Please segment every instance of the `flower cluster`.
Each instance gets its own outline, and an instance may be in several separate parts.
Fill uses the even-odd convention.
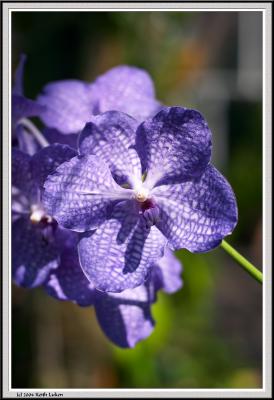
[[[206,252],[218,246],[224,237],[232,232],[237,222],[237,208],[234,193],[225,178],[211,164],[211,132],[204,118],[198,111],[180,107],[165,107],[155,99],[153,82],[146,72],[138,68],[126,66],[115,67],[90,83],[75,80],[55,82],[47,85],[35,101],[26,98],[23,93],[22,82],[25,57],[22,57],[16,73],[12,99],[13,115],[12,194],[12,256],[13,278],[16,284],[29,288],[43,286],[48,294],[60,300],[69,300],[81,306],[94,306],[98,320],[105,334],[119,347],[133,347],[152,332],[154,324],[150,306],[156,301],[158,289],[172,294],[182,286],[181,266],[172,251],[184,248],[192,252]],[[37,117],[45,124],[42,134],[29,118]]]

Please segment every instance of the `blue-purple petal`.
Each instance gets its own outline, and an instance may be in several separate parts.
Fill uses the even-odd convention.
[[[71,248],[66,250],[61,254],[60,263],[57,269],[53,270],[50,274],[44,286],[48,294],[59,300],[67,300],[72,301],[81,306],[89,306],[94,304],[96,292],[93,285],[89,281],[84,274],[79,264],[77,248]]]
[[[130,191],[122,188],[115,182],[107,166],[101,159],[96,156],[91,155],[89,156],[81,156],[75,157],[59,166],[53,174],[49,175],[44,185],[43,203],[49,215],[55,218],[60,225],[66,228],[81,232],[97,228],[109,215],[115,203],[121,199],[131,196]]]
[[[80,154],[96,154],[107,163],[116,181],[120,184],[128,183],[133,179],[141,180],[141,167],[139,158],[135,150],[131,148],[135,141],[135,133],[138,125],[136,120],[123,113],[115,111],[109,111],[95,117],[93,117],[92,121],[85,126],[79,137],[79,150]]]
[[[46,110],[46,107],[36,102],[21,95],[13,94],[12,97],[12,121],[14,125],[20,120],[20,119],[30,117],[39,116],[41,117]]]
[[[12,186],[16,187],[18,189],[23,192],[28,193],[31,178],[30,163],[31,157],[27,154],[19,150],[14,148],[13,150],[12,148]]]
[[[54,237],[55,243],[60,253],[67,250],[68,249],[76,248],[78,244],[79,239],[79,235],[78,233],[68,229],[64,228],[59,225],[58,225],[56,231],[55,229]]]
[[[160,222],[156,224],[169,241],[169,245],[174,249],[185,248],[193,252],[206,252],[218,246],[224,237],[232,232],[237,222],[238,214],[235,196],[231,187],[225,178],[213,166],[208,165],[203,175],[198,179],[181,184],[160,186],[154,189],[152,193],[155,198],[160,211]]]
[[[30,169],[31,156],[14,147],[12,150],[12,211],[22,213],[29,212],[31,204],[39,202],[39,194],[37,186],[33,178],[31,168]]]
[[[155,291],[162,289],[165,293],[173,293],[177,291],[182,287],[183,283],[181,276],[182,270],[182,266],[178,259],[174,255],[172,251],[166,247],[164,256],[156,263],[153,269],[153,278],[155,289]]]
[[[97,114],[111,110],[115,110],[123,112],[131,116],[140,122],[153,115],[159,110],[160,104],[155,99],[155,94],[153,82],[147,72],[139,68],[123,65],[113,68],[96,79],[91,85],[91,90],[93,94],[93,97],[97,99]]]
[[[61,164],[69,160],[77,155],[77,151],[67,145],[55,143],[42,149],[34,155],[31,159],[31,169],[33,178],[36,182],[41,189],[48,175],[52,174],[57,168]]]
[[[211,153],[211,133],[206,122],[202,116],[198,111],[179,107],[165,107],[155,117],[146,121],[138,127],[136,139],[136,147],[142,163],[143,172],[147,172],[146,185],[150,187],[162,184],[169,184],[180,183],[193,178],[199,177],[205,169],[210,159]]]
[[[30,288],[36,287],[44,283],[48,276],[49,272],[53,269],[57,268],[59,260],[59,253],[53,241],[43,235],[43,231],[36,225],[31,223],[28,217],[22,217],[14,222],[12,226],[12,273],[14,282],[18,285],[23,287]]]
[[[154,225],[148,230],[131,201],[126,201],[117,205],[114,210],[110,219],[103,224],[95,231],[84,235],[80,240],[78,248],[80,263],[86,275],[94,284],[97,289],[108,292],[120,292],[128,288],[133,288],[142,284],[149,275],[152,266],[163,254],[166,241],[160,231]]]
[[[54,128],[47,128],[47,127],[43,129],[43,134],[46,139],[50,144],[58,143],[63,144],[65,144],[75,149],[77,149],[78,143],[77,145],[78,138],[78,134],[73,133],[69,134],[65,134],[65,135],[56,129]]]
[[[56,129],[65,134],[75,133],[81,131],[94,113],[94,106],[89,87],[89,85],[81,81],[73,80],[64,80],[50,83],[43,88],[43,92],[38,96],[37,101],[38,103],[46,106],[47,108],[41,117],[46,126]]]
[[[102,329],[108,338],[117,345],[123,348],[132,348],[141,340],[146,338],[152,333],[154,326],[154,321],[151,314],[150,307],[152,301],[150,297],[150,293],[148,289],[144,284],[134,289],[130,289],[126,290],[121,293],[106,293],[98,292],[95,303],[96,316]]]

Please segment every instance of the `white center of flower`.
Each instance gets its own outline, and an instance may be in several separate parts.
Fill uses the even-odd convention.
[[[142,187],[137,190],[135,190],[134,195],[135,199],[139,202],[144,202],[148,199],[149,195],[149,190],[147,188],[143,187]]]
[[[32,207],[31,205],[31,210],[30,219],[32,223],[39,223],[42,219],[46,217],[48,223],[52,222],[52,218],[51,217],[46,215],[44,210],[41,206],[37,205],[33,205]]]

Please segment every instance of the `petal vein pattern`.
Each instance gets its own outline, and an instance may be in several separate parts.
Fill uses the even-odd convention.
[[[138,127],[136,138],[136,148],[142,162],[143,173],[147,171],[146,186],[150,188],[164,184],[171,184],[184,182],[190,179],[199,177],[203,172],[210,159],[211,153],[211,133],[206,122],[202,116],[198,111],[179,107],[165,107],[153,118],[146,121]]]
[[[49,176],[44,185],[43,203],[48,213],[55,218],[60,225],[66,228],[81,232],[96,229],[109,216],[114,205],[118,202],[124,199],[131,198],[133,191],[124,189],[115,182],[106,164],[96,156],[91,155],[87,156],[78,156],[73,158],[69,161],[62,164],[56,169],[55,173]]]
[[[58,166],[64,162],[69,160],[78,154],[76,151],[67,145],[64,145],[57,143],[46,147],[39,151],[38,153],[34,154],[31,160],[31,165],[32,175],[39,186],[42,187],[48,175],[55,171]]]
[[[160,209],[160,222],[156,225],[169,240],[169,242],[173,249],[185,248],[193,252],[205,252],[214,248],[219,245],[223,237],[231,233],[237,222],[237,208],[235,196],[229,184],[223,176],[212,166],[208,165],[205,172],[200,179],[180,184],[159,186],[152,191],[153,195],[157,198],[157,203]]]
[[[100,226],[96,231],[83,236],[79,243],[78,247],[80,263],[84,272],[90,281],[93,282],[96,288],[103,291],[116,292],[120,292],[128,288],[133,288],[138,286],[143,283],[148,276],[153,263],[163,256],[166,240],[159,230],[154,226],[148,230],[134,207],[133,201],[126,201],[116,206],[110,219]]]
[[[135,181],[141,181],[141,165],[138,155],[134,149],[129,147],[134,146],[135,138],[135,134],[137,127],[137,121],[123,113],[115,111],[110,111],[92,118],[92,122],[87,124],[79,137],[79,150],[80,154],[95,154],[104,160],[108,165],[117,183],[122,184],[128,183],[133,187]]]

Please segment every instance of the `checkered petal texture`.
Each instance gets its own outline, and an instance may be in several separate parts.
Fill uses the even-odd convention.
[[[129,183],[135,180],[141,181],[141,167],[139,158],[135,150],[130,148],[135,142],[135,133],[138,124],[134,119],[123,113],[115,111],[110,111],[92,118],[92,122],[87,124],[79,137],[79,150],[80,154],[96,154],[105,161],[108,165],[116,182],[120,184]]]
[[[87,156],[77,156],[59,166],[53,174],[49,175],[44,185],[43,203],[49,215],[53,216],[61,226],[80,232],[91,230],[96,228],[106,220],[116,202],[120,200],[131,196],[130,191],[122,188],[115,182],[106,164],[96,156],[91,155]]]
[[[66,145],[56,143],[46,147],[41,150],[32,156],[31,161],[31,170],[33,178],[36,182],[41,189],[48,175],[52,174],[60,164],[64,162],[69,160],[77,155],[77,151]]]
[[[148,230],[131,201],[126,201],[116,206],[110,219],[100,226],[96,231],[83,235],[78,247],[80,263],[86,275],[94,284],[96,288],[103,291],[120,292],[128,288],[133,288],[138,286],[143,283],[148,276],[152,266],[163,254],[164,248],[166,241],[158,229],[154,226]]]
[[[146,186],[151,187],[162,184],[171,184],[183,182],[191,178],[197,177],[201,175],[209,161],[211,153],[211,133],[206,122],[200,113],[197,111],[179,107],[165,107],[154,118],[149,119],[139,126],[136,137],[136,147],[142,163],[143,172],[147,172]]]
[[[170,185],[164,185],[156,188],[152,191],[153,195],[157,200],[157,204],[160,210],[160,221],[156,225],[162,232],[169,241],[169,245],[174,249],[185,248],[193,252],[206,252],[218,246],[224,237],[232,232],[237,222],[237,206],[235,196],[231,187],[224,177],[213,166],[208,165],[204,173],[201,178],[180,184]]]

